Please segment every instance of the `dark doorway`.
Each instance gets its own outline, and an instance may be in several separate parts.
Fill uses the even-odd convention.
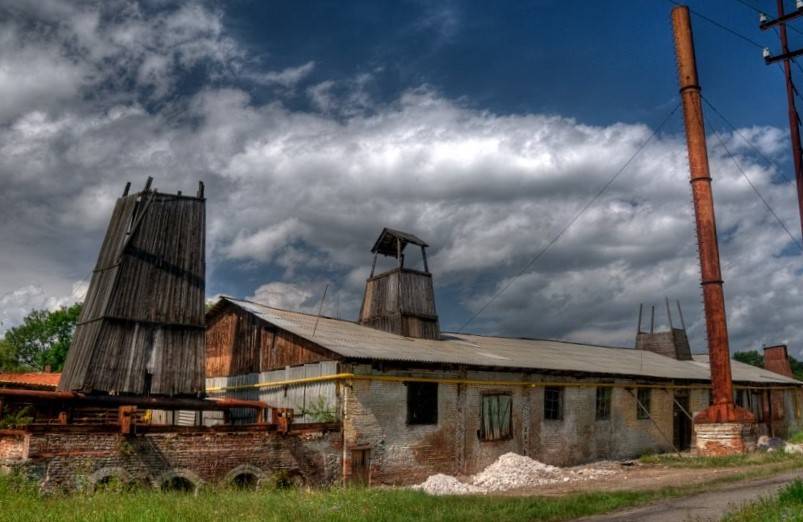
[[[679,391],[674,394],[673,413],[673,444],[679,450],[687,450],[691,447],[692,429],[692,421],[689,417],[690,413],[689,408],[689,396],[687,391]]]
[[[351,470],[350,483],[354,485],[368,486],[370,482],[370,449],[352,449]]]

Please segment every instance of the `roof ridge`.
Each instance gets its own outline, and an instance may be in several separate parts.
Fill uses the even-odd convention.
[[[356,321],[345,319],[340,319],[321,314],[315,314],[271,306],[252,300],[240,298],[236,298],[226,295],[221,295],[220,298],[236,302],[243,302],[258,306],[272,310],[318,318],[326,319],[353,324],[360,326]]]

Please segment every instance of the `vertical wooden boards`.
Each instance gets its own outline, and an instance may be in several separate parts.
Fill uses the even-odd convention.
[[[94,392],[170,395],[197,395],[204,392],[205,203],[203,199],[147,191],[118,199],[99,255],[73,342],[68,353],[59,389]]]

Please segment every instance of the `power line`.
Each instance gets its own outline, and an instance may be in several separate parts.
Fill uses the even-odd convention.
[[[734,0],[737,2],[749,8],[757,13],[764,15],[767,15],[767,11],[761,9],[743,0]],[[803,35],[803,32],[797,29],[793,26],[788,24],[784,24],[788,27],[787,28],[799,34]]]
[[[797,247],[803,252],[803,245],[798,239],[794,237],[790,231],[752,181],[736,158],[734,154],[731,153],[721,136],[717,133],[715,134],[720,144],[749,185],[764,205],[769,212]],[[709,107],[713,108],[712,104],[707,100],[705,100]],[[715,109],[714,109],[717,114],[722,114]]]
[[[605,192],[626,169],[638,155],[642,152],[680,107],[679,102],[652,132],[648,137],[619,169],[569,221],[533,258],[500,289],[496,291],[482,307],[474,314],[458,329],[457,333],[461,333],[470,324],[489,306],[499,297],[512,286],[513,282],[525,273],[545,254],[556,244],[565,233]]]
[[[766,46],[761,44],[750,38],[736,31],[713,19],[681,3],[674,0],[666,0],[670,3],[677,6],[683,6],[688,7],[689,11],[696,16],[745,41],[758,48],[763,50]]]
[[[701,95],[701,97],[707,105],[710,108],[727,124],[735,135],[736,135],[757,154],[763,158],[768,163],[776,167],[779,173],[785,181],[789,182],[793,181],[776,162],[768,157],[740,132],[733,123],[720,112],[705,96]]]

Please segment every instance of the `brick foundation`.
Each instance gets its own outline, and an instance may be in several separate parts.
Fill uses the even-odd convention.
[[[259,431],[191,431],[141,434],[130,436],[107,432],[60,432],[55,428],[49,431],[34,433],[0,434],[0,465],[19,469],[39,480],[44,491],[92,489],[98,481],[113,476],[124,481],[160,487],[165,480],[175,477],[187,479],[197,486],[207,483],[218,483],[233,479],[239,472],[252,474],[259,480],[268,480],[277,473],[311,485],[324,485],[336,482],[340,478],[342,448],[340,432],[308,432],[288,435]]]
[[[695,453],[702,456],[722,456],[747,453],[756,449],[756,425],[752,423],[695,423],[694,427],[695,439]]]

